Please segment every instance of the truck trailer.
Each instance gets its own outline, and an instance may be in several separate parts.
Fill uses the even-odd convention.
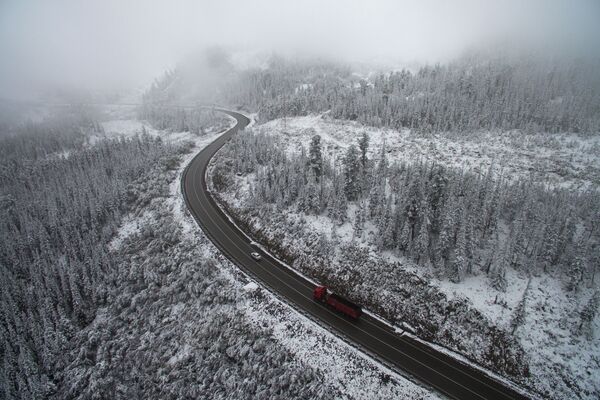
[[[342,297],[328,291],[327,287],[323,286],[317,286],[314,290],[313,295],[314,299],[321,302],[326,304],[336,310],[354,319],[358,319],[361,315],[362,311],[361,307]]]

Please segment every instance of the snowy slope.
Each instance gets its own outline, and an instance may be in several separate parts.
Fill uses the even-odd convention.
[[[276,120],[255,127],[253,131],[270,134],[291,153],[298,152],[302,145],[307,150],[312,135],[319,134],[322,139],[323,151],[338,159],[343,156],[344,150],[366,130],[371,138],[370,154],[377,153],[384,141],[389,161],[434,160],[445,165],[483,171],[492,163],[502,168],[504,176],[512,179],[533,174],[551,185],[581,189],[598,187],[600,162],[600,138],[571,135],[555,135],[549,136],[525,134],[517,132],[499,133],[484,132],[464,137],[441,136],[425,137],[411,134],[408,130],[403,132],[365,127],[353,122],[330,120],[326,114]],[[543,392],[551,393],[558,398],[574,395],[573,389],[585,398],[593,398],[600,390],[600,318],[595,317],[590,337],[581,337],[572,332],[580,322],[579,312],[593,294],[594,288],[584,288],[574,295],[565,291],[562,284],[554,277],[544,274],[532,277],[526,292],[527,284],[530,278],[512,269],[507,270],[507,291],[503,293],[490,289],[485,275],[467,276],[460,284],[437,278],[432,271],[396,254],[387,252],[381,255],[384,259],[393,262],[431,282],[451,299],[464,299],[497,326],[510,331],[510,322],[521,299],[525,296],[525,321],[514,333],[527,353],[531,369],[533,385]],[[330,238],[333,223],[326,215],[307,215],[288,208],[284,216],[288,226],[305,225],[304,230]],[[235,209],[244,208],[249,189],[255,184],[255,177],[251,174],[235,178],[235,191],[224,196],[228,204]],[[336,233],[341,243],[353,242],[353,223],[356,206],[350,203],[348,212],[349,221],[337,228]],[[373,253],[377,252],[373,243],[374,227],[367,225],[360,245]],[[253,229],[269,232],[269,227],[255,219]]]
[[[336,152],[355,142],[363,132],[367,132],[371,140],[370,152],[377,153],[384,141],[390,160],[423,160],[436,161],[447,166],[462,167],[485,172],[492,163],[501,167],[505,178],[512,179],[533,174],[537,179],[553,185],[583,189],[588,188],[597,188],[600,184],[600,137],[571,134],[529,134],[517,131],[505,132],[479,132],[467,134],[441,134],[425,136],[411,133],[409,129],[401,131],[364,126],[356,122],[332,119],[326,113],[322,115],[314,115],[274,120],[258,126],[256,130],[260,132],[275,133],[287,141],[289,151],[297,151],[299,144],[308,145],[311,136],[316,133],[322,136],[325,151]]]

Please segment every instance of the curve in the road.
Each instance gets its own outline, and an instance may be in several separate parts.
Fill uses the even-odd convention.
[[[390,327],[366,314],[357,321],[352,321],[312,299],[314,284],[288,268],[269,254],[260,251],[244,233],[228,219],[207,189],[206,176],[207,167],[212,157],[234,134],[248,125],[250,120],[242,114],[226,110],[219,110],[235,118],[237,123],[196,155],[183,172],[181,186],[186,205],[206,235],[224,255],[240,268],[295,308],[336,333],[362,350],[393,368],[410,375],[426,385],[435,389],[451,399],[528,399],[524,394],[476,369],[409,337],[396,334]],[[262,261],[256,261],[249,254],[254,251],[262,253]]]

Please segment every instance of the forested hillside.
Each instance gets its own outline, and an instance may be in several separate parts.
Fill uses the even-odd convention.
[[[320,135],[313,135],[308,146],[290,150],[284,137],[246,132],[237,136],[223,151],[213,168],[212,181],[224,205],[233,213],[242,225],[295,267],[397,322],[404,321],[414,326],[420,336],[454,349],[497,371],[517,379],[527,376],[529,359],[513,336],[526,320],[525,302],[532,295],[526,288],[507,326],[500,327],[470,307],[464,299],[448,299],[416,274],[410,272],[413,265],[443,281],[458,283],[476,276],[484,276],[490,289],[499,294],[513,290],[507,277],[508,271],[531,277],[550,276],[562,283],[562,289],[575,299],[583,292],[582,303],[571,315],[574,324],[570,334],[577,342],[591,336],[593,320],[599,308],[598,294],[588,297],[589,287],[597,287],[597,274],[600,267],[599,196],[596,191],[580,192],[548,187],[529,178],[503,180],[494,165],[481,174],[427,162],[406,162],[389,159],[385,146],[372,150],[367,134],[360,137],[341,154],[339,150],[332,155],[324,151]],[[556,386],[553,396],[569,392],[568,385],[579,385],[565,372],[566,383],[551,384],[544,381],[553,373],[539,370],[530,383],[541,390]],[[390,253],[401,256],[401,263],[391,262],[381,255]]]
[[[206,130],[209,126],[215,130],[219,131],[227,127],[230,121],[225,114],[214,110],[197,108],[183,107],[176,107],[168,105],[154,105],[145,101],[139,109],[138,114],[138,118],[149,122],[155,128],[161,130],[167,130],[175,132],[189,132],[196,135],[202,135],[206,133]]]
[[[175,144],[145,135],[119,139],[87,140],[102,135],[102,125],[85,114],[75,113],[37,124],[29,124],[7,133],[1,140],[0,221],[0,398],[9,399],[120,398],[142,397],[152,399],[179,398],[329,398],[340,394],[321,379],[319,373],[303,364],[272,338],[267,328],[259,328],[246,319],[236,288],[222,276],[220,261],[208,252],[206,238],[201,244],[195,235],[184,235],[170,202],[170,186],[176,181],[182,154],[190,150],[190,143]],[[123,221],[138,221],[124,229]]]
[[[74,334],[95,318],[98,307],[106,302],[107,285],[115,268],[114,261],[103,249],[116,230],[127,201],[127,187],[150,165],[165,157],[174,157],[180,150],[144,136],[129,140],[113,140],[102,142],[91,148],[84,146],[86,135],[94,132],[98,125],[74,117],[63,122],[25,126],[13,135],[2,139],[1,211],[2,241],[0,260],[2,287],[2,347],[3,369],[2,390],[5,398],[43,398],[53,391],[52,376],[69,362],[61,356]]]
[[[310,149],[288,156],[274,144],[276,138],[248,133],[238,136],[231,144],[233,170],[255,174],[250,200],[253,205],[272,204],[282,210],[291,206],[308,215],[325,213],[341,225],[348,220],[348,204],[356,204],[358,208],[354,224],[355,237],[362,238],[365,222],[373,223],[378,232],[377,245],[380,250],[395,249],[413,258],[417,264],[431,263],[440,274],[457,282],[473,271],[473,265],[480,265],[483,272],[489,275],[494,287],[502,291],[504,286],[502,278],[507,265],[518,269],[526,268],[528,273],[555,272],[564,278],[566,287],[571,290],[592,282],[599,268],[598,247],[600,243],[600,197],[596,191],[579,193],[561,189],[551,189],[527,179],[512,184],[497,178],[493,167],[484,175],[446,168],[441,165],[426,163],[409,164],[387,159],[385,148],[378,149],[375,160],[368,159],[369,139],[366,135],[348,148],[343,158],[335,163],[321,152],[320,135],[313,136]]]
[[[533,132],[576,132],[597,133],[600,128],[600,119],[597,112],[600,105],[600,75],[596,64],[547,65],[542,61],[507,62],[500,59],[476,59],[463,59],[448,65],[425,66],[414,72],[405,70],[372,76],[365,79],[347,81],[319,79],[307,82],[297,82],[300,87],[275,99],[268,99],[260,104],[261,116],[268,119],[285,115],[304,115],[311,112],[331,110],[333,117],[359,121],[367,125],[414,129],[425,132],[455,132],[479,130],[500,130],[521,129]],[[270,79],[259,80],[261,85],[255,91],[269,91]]]
[[[532,132],[566,132],[597,133],[600,129],[598,110],[600,106],[600,75],[597,60],[558,61],[551,57],[535,56],[522,58],[505,55],[501,51],[496,55],[474,53],[460,58],[450,64],[426,66],[413,70],[405,69],[356,75],[348,66],[328,62],[292,61],[277,57],[270,58],[268,68],[235,69],[225,54],[220,54],[218,63],[210,62],[214,57],[194,59],[195,63],[203,70],[209,69],[215,79],[206,90],[190,78],[191,65],[182,65],[156,82],[143,98],[147,104],[170,104],[176,99],[192,99],[228,104],[258,112],[263,121],[283,116],[294,116],[330,110],[335,118],[356,120],[368,125],[412,129],[423,132],[461,132],[477,130],[503,130],[520,129]]]

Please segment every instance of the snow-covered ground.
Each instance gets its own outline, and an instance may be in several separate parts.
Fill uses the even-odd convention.
[[[151,212],[145,211],[141,216],[137,216],[127,215],[124,219],[117,233],[113,238],[109,244],[109,249],[113,251],[118,250],[121,246],[124,240],[140,232],[140,227],[150,223],[152,216]]]
[[[421,399],[435,399],[440,398],[437,394],[430,392],[374,361],[332,334],[328,333],[305,317],[296,313],[287,306],[269,294],[263,289],[258,288],[253,292],[259,291],[261,295],[256,295],[248,302],[247,315],[258,326],[269,326],[274,336],[281,343],[293,354],[322,371],[331,384],[350,398],[359,399],[377,398],[382,399],[396,399],[400,398]]]
[[[570,334],[580,322],[579,312],[593,294],[593,289],[586,289],[576,296],[569,295],[557,279],[544,275],[532,278],[526,296],[524,324],[516,330],[515,334],[526,351],[529,358],[532,375],[537,379],[536,385],[539,389],[548,390],[554,389],[556,380],[560,380],[562,385],[567,381],[574,381],[588,393],[598,393],[600,379],[600,318],[594,319],[592,339]],[[483,275],[469,276],[459,283],[439,279],[434,276],[433,271],[415,264],[411,259],[388,253],[383,256],[389,261],[397,261],[404,269],[416,273],[439,288],[450,300],[460,298],[465,299],[495,325],[510,331],[510,322],[527,286],[528,277],[512,269],[507,270],[507,289],[504,293],[490,289],[487,277]],[[288,221],[303,219],[307,225],[307,230],[329,237],[331,233],[333,224],[329,218],[322,215],[318,216],[289,212]],[[348,243],[355,239],[353,235],[353,217],[356,205],[349,205],[350,220],[335,230],[341,243]],[[375,256],[376,248],[365,240],[361,245],[370,249],[371,253]],[[243,198],[238,198],[236,202],[241,203]]]
[[[154,129],[149,122],[137,120],[137,119],[130,118],[126,119],[111,120],[103,122],[102,125],[104,132],[104,137],[129,137],[145,133],[151,136],[166,138],[170,141],[175,142],[180,142],[193,139],[193,135],[188,132],[171,132],[167,133],[164,131]],[[210,128],[203,137],[212,136],[219,132],[217,131],[219,130]],[[96,136],[89,139],[92,144],[96,141],[102,139],[102,137]]]
[[[598,393],[600,378],[600,369],[598,363],[600,359],[600,318],[595,318],[592,327],[592,338],[586,338],[572,333],[580,323],[579,311],[593,294],[593,290],[586,290],[576,296],[570,295],[564,291],[563,286],[558,280],[545,275],[531,277],[531,281],[526,292],[528,278],[509,268],[506,277],[508,283],[506,293],[501,293],[490,290],[484,275],[471,276],[459,283],[435,280],[436,284],[451,298],[461,297],[466,298],[469,302],[497,325],[510,331],[509,323],[520,300],[525,294],[525,323],[514,332],[530,358],[530,366],[533,375],[542,379],[551,387],[556,380],[574,381],[589,393]]]
[[[176,141],[190,140],[195,144],[193,149],[182,161],[177,178],[171,184],[169,197],[160,201],[165,201],[171,211],[173,220],[182,227],[184,234],[200,238],[205,252],[218,259],[222,268],[222,274],[236,290],[240,299],[238,306],[257,329],[269,334],[286,349],[301,361],[316,368],[327,383],[337,388],[349,399],[379,398],[384,399],[435,399],[440,397],[436,394],[431,392],[408,379],[398,375],[361,353],[332,334],[296,312],[268,291],[262,288],[239,271],[235,266],[222,256],[214,246],[208,241],[187,210],[180,192],[180,175],[197,152],[216,138],[218,133],[198,137],[185,133],[169,133],[150,129],[145,123],[132,120],[106,121],[103,125],[107,135],[126,136],[139,133],[144,125],[150,135],[160,135],[163,139]],[[154,223],[152,216],[145,213],[140,216],[128,216],[110,245],[114,249],[118,248],[123,240],[138,231],[145,225]],[[169,359],[169,363],[174,364],[186,357],[191,350],[184,345],[180,352]]]
[[[434,160],[445,165],[485,171],[492,162],[503,170],[505,176],[512,179],[533,174],[552,185],[576,188],[597,188],[600,181],[600,138],[571,135],[542,136],[512,132],[502,134],[485,132],[464,137],[437,136],[425,137],[411,134],[408,130],[402,132],[366,127],[349,121],[332,121],[325,115],[314,115],[273,121],[254,127],[254,131],[276,135],[287,147],[287,153],[297,152],[301,145],[307,150],[312,135],[320,134],[324,151],[339,160],[343,155],[343,150],[357,139],[365,130],[371,138],[370,153],[373,158],[385,140],[388,161]],[[572,384],[579,387],[582,398],[593,398],[600,390],[600,317],[593,320],[591,338],[571,334],[580,322],[579,312],[592,295],[595,288],[584,288],[574,295],[565,291],[558,280],[547,275],[529,277],[512,269],[507,270],[507,292],[491,291],[485,275],[468,276],[460,284],[438,279],[426,267],[418,267],[410,260],[391,253],[384,253],[384,258],[393,261],[433,283],[451,299],[464,298],[494,324],[510,331],[510,322],[519,301],[525,296],[525,322],[514,333],[527,353],[535,386],[550,393],[567,395]],[[329,236],[332,230],[332,221],[324,215],[305,215],[288,210],[288,221],[303,219],[309,231]],[[236,177],[237,190],[236,197],[230,196],[226,200],[236,207],[242,205],[254,176]],[[350,204],[348,213],[350,220],[336,230],[340,242],[353,241],[353,222],[356,206]],[[374,235],[374,227],[367,224],[361,245],[377,253],[368,236]]]
[[[582,189],[592,187],[597,189],[600,184],[600,137],[571,134],[530,134],[517,131],[503,132],[479,132],[463,134],[430,135],[426,136],[413,133],[407,129],[402,131],[364,126],[356,122],[332,119],[326,114],[291,118],[277,119],[256,127],[256,131],[276,133],[286,139],[289,151],[297,151],[299,144],[308,145],[310,136],[317,134],[321,135],[325,152],[334,153],[355,142],[364,131],[370,135],[371,153],[378,153],[384,140],[389,160],[405,161],[424,160],[435,161],[446,166],[461,167],[485,172],[492,163],[501,167],[504,178],[511,179],[533,175],[537,179],[549,184]]]

